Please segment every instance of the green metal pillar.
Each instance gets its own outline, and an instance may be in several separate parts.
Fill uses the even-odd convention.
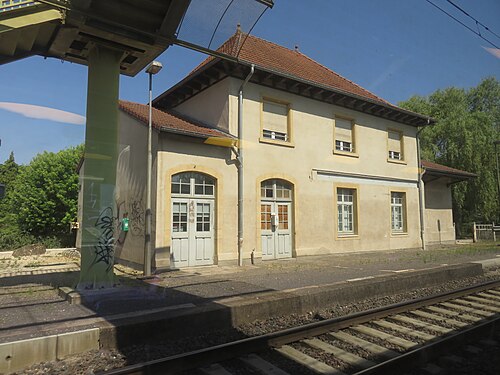
[[[113,269],[114,262],[115,234],[117,227],[115,195],[118,131],[118,106],[120,61],[123,53],[103,46],[96,45],[89,51],[88,60],[88,83],[84,165],[83,192],[82,239],[80,280],[77,289],[89,289],[111,287],[116,283]]]

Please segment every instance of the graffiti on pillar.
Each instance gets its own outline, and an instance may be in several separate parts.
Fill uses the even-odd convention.
[[[111,207],[107,207],[101,211],[101,212],[95,223],[94,227],[99,230],[100,234],[97,240],[97,243],[94,247],[95,255],[93,265],[100,263],[106,263],[108,273],[113,267],[113,261],[115,241],[114,236],[113,237],[115,219],[113,216],[113,211]]]
[[[144,205],[142,199],[138,199],[129,201],[129,213],[130,229],[133,235],[143,235],[145,231],[145,216]]]

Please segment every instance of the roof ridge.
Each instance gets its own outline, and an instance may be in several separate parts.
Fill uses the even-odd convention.
[[[360,89],[374,96],[380,100],[386,103],[393,105],[393,104],[384,99],[361,86],[324,65],[313,59],[307,55],[303,53],[298,50],[289,48],[268,40],[251,34],[246,34],[240,31],[240,33],[252,38],[257,39],[270,44],[277,47],[300,55],[330,73],[332,73],[338,77],[345,80],[354,85]]]

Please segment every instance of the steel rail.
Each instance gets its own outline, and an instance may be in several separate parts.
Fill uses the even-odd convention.
[[[318,336],[331,331],[335,331],[392,315],[416,309],[466,295],[473,294],[491,288],[500,287],[500,280],[489,282],[436,295],[420,298],[412,301],[408,301],[360,312],[337,318],[329,319],[258,336],[244,339],[219,345],[129,366],[122,368],[100,373],[97,375],[133,375],[174,374],[179,372],[204,366],[208,364],[225,361],[242,355],[278,347],[307,338]]]
[[[475,340],[479,338],[489,337],[491,333],[500,328],[500,317],[496,317],[450,335],[439,338],[438,339],[397,357],[377,364],[377,365],[355,373],[352,375],[387,374],[401,374],[402,371],[411,371],[410,365],[413,367],[422,365],[458,349],[470,340]]]

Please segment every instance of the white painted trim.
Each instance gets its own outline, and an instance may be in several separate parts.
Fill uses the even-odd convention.
[[[316,179],[320,181],[330,181],[332,182],[343,183],[365,185],[390,186],[398,187],[417,188],[418,181],[398,179],[395,178],[372,176],[339,174],[335,172],[326,171],[318,170],[313,170],[313,176],[316,175]]]

